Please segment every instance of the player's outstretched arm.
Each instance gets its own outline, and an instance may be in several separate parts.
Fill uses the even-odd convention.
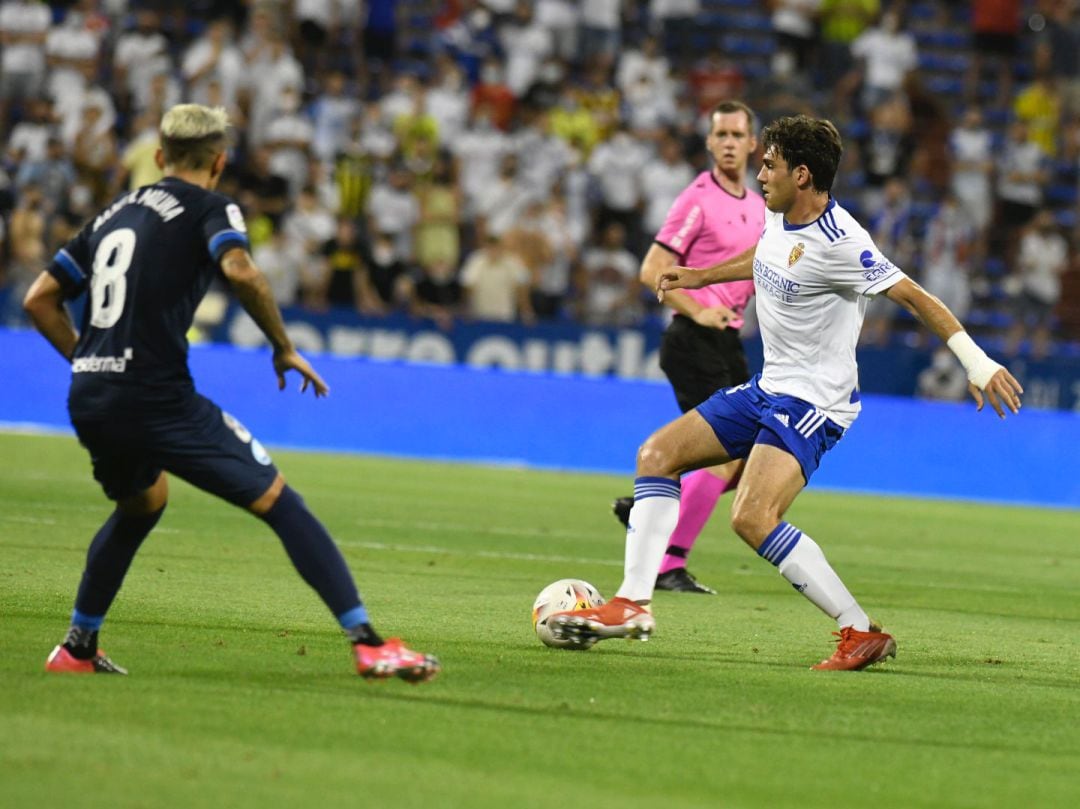
[[[273,350],[273,362],[279,389],[285,389],[285,372],[295,369],[303,378],[301,393],[311,386],[316,397],[328,395],[329,389],[325,382],[306,360],[298,353],[288,337],[280,311],[273,298],[267,279],[258,269],[246,249],[235,248],[226,252],[221,260],[222,270],[244,308],[269,340]]]
[[[699,288],[713,284],[741,280],[749,280],[753,278],[753,259],[757,245],[726,261],[708,268],[699,269],[675,266],[658,273],[655,285],[657,297],[660,302],[664,302],[666,293],[673,290]]]
[[[70,362],[78,339],[78,334],[64,305],[64,293],[58,281],[49,272],[42,272],[27,291],[23,301],[23,309],[31,319],[35,327],[62,356]]]
[[[910,279],[904,278],[885,291],[886,296],[912,313],[950,348],[965,368],[969,381],[969,389],[980,411],[984,404],[984,395],[999,416],[1004,419],[1006,408],[1015,414],[1020,411],[1023,388],[1008,370],[987,356],[968,334],[950,310],[937,298]]]

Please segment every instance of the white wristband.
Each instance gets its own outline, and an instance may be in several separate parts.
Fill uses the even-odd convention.
[[[970,382],[982,391],[993,377],[1003,366],[991,359],[974,341],[966,331],[961,330],[948,339],[947,346],[956,356],[964,367]]]

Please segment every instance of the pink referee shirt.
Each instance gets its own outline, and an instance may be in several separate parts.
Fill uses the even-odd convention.
[[[756,244],[764,227],[764,201],[760,195],[748,189],[740,199],[725,191],[709,170],[700,174],[677,198],[670,208],[665,222],[654,241],[675,253],[681,266],[705,268],[722,262],[743,252]],[[746,280],[712,285],[699,289],[683,290],[706,307],[722,305],[736,312],[737,316],[730,325],[739,329],[743,324],[742,314],[754,290],[753,280]]]

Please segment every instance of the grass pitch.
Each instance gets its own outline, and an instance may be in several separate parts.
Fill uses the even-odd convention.
[[[107,807],[221,806],[579,807],[1060,807],[1080,801],[1080,598],[1080,512],[807,493],[789,518],[817,539],[860,600],[899,640],[898,660],[864,673],[816,673],[806,667],[830,653],[830,623],[716,520],[696,549],[691,568],[722,595],[657,594],[658,632],[648,644],[608,641],[585,653],[546,649],[533,636],[528,615],[533,597],[546,583],[562,577],[584,577],[610,596],[621,578],[622,536],[607,507],[631,482],[621,478],[280,452],[275,460],[340,542],[378,628],[440,655],[445,671],[431,684],[367,683],[352,674],[348,649],[322,605],[294,573],[273,534],[257,520],[173,480],[170,508],[140,553],[102,634],[103,646],[131,677],[55,677],[41,672],[46,653],[63,636],[88,541],[110,509],[90,477],[88,458],[72,438],[0,434],[0,764],[0,805],[13,808],[55,803]]]

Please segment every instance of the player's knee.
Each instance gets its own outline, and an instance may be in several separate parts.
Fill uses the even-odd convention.
[[[773,523],[769,514],[763,508],[751,501],[737,497],[732,509],[731,518],[731,526],[735,533],[746,542],[756,547],[767,534]]]
[[[651,436],[646,442],[639,447],[637,455],[637,476],[669,476],[673,473],[669,470],[670,462],[670,453],[661,441]]]

